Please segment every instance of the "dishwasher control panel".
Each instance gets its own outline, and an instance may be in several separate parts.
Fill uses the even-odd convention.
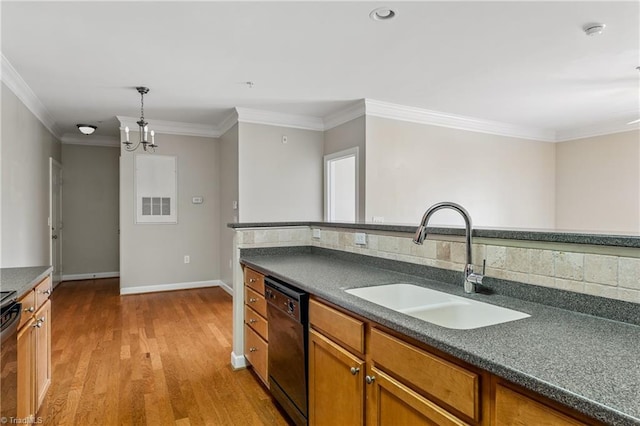
[[[280,282],[267,277],[265,280],[265,297],[268,303],[274,307],[300,322],[306,321],[306,312],[301,311],[301,304],[304,306],[308,297],[307,293]]]

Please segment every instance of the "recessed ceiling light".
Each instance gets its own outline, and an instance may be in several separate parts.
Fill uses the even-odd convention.
[[[97,128],[96,126],[84,124],[77,124],[77,126],[80,132],[86,135],[90,135],[95,132],[95,131]]]
[[[381,8],[377,8],[370,12],[369,17],[373,20],[380,21],[389,20],[395,17],[397,13],[393,10],[387,7],[379,7]]]
[[[601,34],[604,30],[606,26],[606,24],[600,23],[588,23],[583,26],[583,30],[587,36],[592,36]]]

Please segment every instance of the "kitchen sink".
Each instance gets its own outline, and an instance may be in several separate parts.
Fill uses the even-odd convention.
[[[529,317],[529,314],[502,307],[457,296],[407,283],[395,283],[385,285],[357,288],[344,290],[348,293],[377,304],[407,315],[444,327],[454,329],[473,329],[512,321]]]

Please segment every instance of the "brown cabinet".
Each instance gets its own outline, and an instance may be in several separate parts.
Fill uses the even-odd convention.
[[[493,401],[494,401],[493,420],[492,424],[498,426],[526,426],[534,424],[540,426],[575,426],[593,424],[600,424],[588,419],[579,420],[573,417],[568,410],[563,410],[552,402],[540,397],[500,379],[494,378]],[[578,414],[573,413],[573,415],[583,417]],[[556,405],[554,409],[550,404]]]
[[[18,332],[17,366],[18,374],[18,419],[27,419],[32,422],[46,395],[47,390],[51,382],[51,304],[49,297],[51,290],[51,281],[48,276],[34,288],[20,299],[23,309],[20,328]]]
[[[427,345],[352,314],[334,305],[312,298],[309,304],[309,425],[314,426],[342,424],[349,425],[383,426],[387,425],[476,426],[527,426],[531,425],[568,426],[601,424],[568,408],[490,374]]]
[[[245,297],[244,324],[244,349],[245,357],[258,377],[268,386],[268,328],[266,302],[264,295],[264,276],[258,272],[246,267],[244,268],[244,282],[245,286],[244,291]]]
[[[364,404],[365,400],[364,389],[365,362],[326,337],[315,331],[309,330],[309,352],[308,356],[309,378],[309,424],[313,426],[352,425],[364,425]]]

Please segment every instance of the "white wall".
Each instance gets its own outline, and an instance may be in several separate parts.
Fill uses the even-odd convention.
[[[441,201],[457,202],[468,210],[475,226],[533,228],[555,228],[555,144],[400,121],[368,116],[366,123],[366,142],[367,146],[366,165],[366,217],[370,222],[373,216],[382,216],[387,223],[418,223],[427,207]],[[459,225],[463,223],[458,214],[452,211],[441,211],[434,215],[431,225]]]
[[[227,223],[238,222],[238,209],[233,209],[233,202],[239,200],[238,187],[238,125],[236,124],[221,137],[219,142],[220,146],[220,169],[219,167],[220,196],[220,280],[225,283],[228,287],[233,288],[233,267],[232,263],[233,255],[233,243],[234,231],[227,227]]]
[[[571,230],[583,230],[613,233],[640,233],[640,130],[557,143],[557,190],[557,215],[556,220],[558,229]]]
[[[324,132],[324,156],[356,147],[359,149],[359,182],[358,221],[365,221],[366,168],[366,140],[365,129],[366,117],[362,116],[328,130]]]
[[[61,148],[60,143],[3,83],[1,95],[1,145],[0,149],[1,185],[1,225],[0,232],[1,238],[0,267],[16,267],[50,265],[50,236],[48,223],[49,211],[49,157],[61,160]]]
[[[178,184],[177,189],[178,223],[165,225],[157,224],[134,224],[134,154],[122,150],[120,164],[120,277],[121,292],[145,291],[145,287],[169,284],[199,283],[218,279],[220,275],[219,261],[220,205],[219,145],[217,139],[161,134],[156,136],[156,142],[159,146],[157,153],[163,155],[173,155],[177,157]],[[192,196],[204,196],[204,204],[192,204]],[[190,255],[190,264],[183,263],[184,255]],[[137,140],[138,134],[132,134],[130,139]]]
[[[64,166],[64,180],[62,205],[64,225],[63,244],[63,275],[119,272],[119,165],[120,147],[85,146],[63,144],[62,149],[62,158]]]
[[[239,127],[239,222],[321,220],[323,215],[323,132],[240,122]],[[283,134],[289,139],[286,144],[281,143]]]

